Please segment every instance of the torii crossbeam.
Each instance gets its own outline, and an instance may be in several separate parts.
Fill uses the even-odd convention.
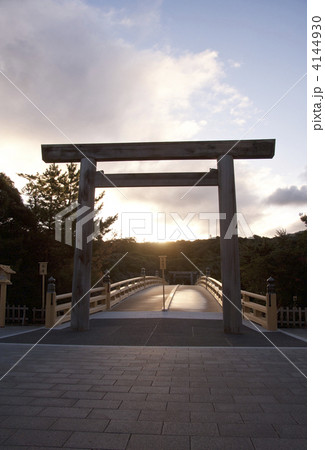
[[[240,333],[242,321],[241,312],[241,296],[238,239],[237,233],[227,240],[226,233],[231,223],[235,230],[236,212],[236,202],[234,168],[233,159],[254,159],[273,158],[275,150],[275,140],[207,141],[113,143],[42,145],[42,157],[46,163],[57,163],[80,162],[80,177],[78,202],[79,208],[88,207],[88,211],[94,211],[95,187],[187,186],[219,186],[219,214],[226,218],[220,221],[220,237],[221,267],[223,291],[223,311],[224,331],[228,333]],[[91,282],[92,241],[87,242],[87,237],[93,233],[93,220],[89,220],[83,224],[82,245],[75,249],[72,296],[71,327],[76,330],[87,330],[89,326],[89,305]],[[217,170],[213,169],[207,174],[197,173],[173,173],[105,174],[96,171],[96,162],[111,161],[181,160],[204,160],[217,160]],[[83,220],[80,216],[76,220]]]

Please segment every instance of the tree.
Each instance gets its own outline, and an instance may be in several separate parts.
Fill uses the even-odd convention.
[[[17,273],[13,276],[13,284],[8,291],[8,302],[13,303],[28,304],[30,300],[37,298],[39,294],[39,280],[37,264],[40,260],[41,239],[38,233],[37,220],[32,211],[24,204],[20,194],[9,177],[0,172],[0,263],[10,265]]]
[[[280,229],[277,229],[274,237],[283,237],[287,236],[287,232],[286,229],[282,228],[278,228]]]
[[[23,193],[27,196],[27,205],[31,213],[36,217],[37,227],[38,243],[37,247],[39,250],[38,261],[49,261],[48,271],[56,278],[57,292],[66,292],[71,291],[71,287],[73,268],[73,259],[74,249],[70,246],[55,240],[55,231],[56,215],[78,200],[78,195],[79,173],[75,164],[68,164],[65,171],[62,171],[57,164],[52,164],[41,174],[36,172],[36,175],[22,174],[18,174],[28,181],[26,185],[23,189]],[[96,252],[102,253],[101,247],[104,243],[103,238],[109,231],[112,224],[118,216],[117,215],[104,219],[99,219],[99,235],[95,238],[96,244],[94,247],[94,263],[93,271],[95,279],[98,279],[99,272],[97,260]],[[96,211],[100,211],[103,205],[101,201],[104,195],[104,192],[95,199]],[[33,266],[37,267],[37,261],[35,261]]]
[[[55,164],[51,164],[43,174],[36,173],[35,175],[24,174],[20,173],[19,175],[28,181],[22,192],[28,197],[27,204],[29,208],[37,218],[39,228],[44,231],[53,232],[55,227],[55,215],[78,199],[78,174],[75,163],[67,165],[67,172],[62,173],[61,169]]]
[[[307,215],[305,214],[300,214],[300,220],[305,223],[306,228],[307,226]]]
[[[36,175],[22,174],[18,174],[29,181],[23,189],[23,193],[28,196],[27,204],[30,209],[37,218],[39,228],[49,235],[53,235],[55,228],[56,215],[69,206],[78,201],[79,171],[74,163],[67,164],[67,170],[63,173],[58,165],[53,163],[47,168],[43,174],[36,173]],[[99,225],[100,237],[108,233],[111,225],[118,218],[116,216],[105,219],[99,219]],[[95,198],[96,211],[99,212],[103,208],[103,203],[100,203],[104,196],[104,192]]]

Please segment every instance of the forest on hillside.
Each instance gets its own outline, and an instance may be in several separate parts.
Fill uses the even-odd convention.
[[[279,305],[285,306],[293,304],[293,296],[297,297],[298,306],[306,306],[307,292],[307,230],[292,234],[281,233],[273,238],[254,236],[255,239],[239,238],[241,289],[257,293],[265,294],[267,281],[270,276],[274,278]],[[196,267],[205,274],[206,268],[209,267],[212,277],[221,281],[220,256],[220,237],[212,239],[189,241],[180,241],[164,243],[139,243],[129,239],[109,241],[101,243],[108,251],[103,251],[102,270],[107,269],[124,254],[128,252],[122,263],[112,270],[111,275],[112,282],[140,275],[141,268],[145,267],[147,275],[154,275],[159,266],[159,255],[167,255],[167,277],[169,271],[196,271]]]
[[[77,199],[79,175],[75,165],[69,164],[64,172],[57,165],[53,164],[42,174],[33,175],[21,174],[27,182],[22,194],[16,189],[13,182],[4,174],[0,172],[0,264],[10,265],[16,273],[12,278],[13,284],[8,289],[8,303],[32,306],[41,306],[41,278],[38,273],[38,262],[48,261],[48,274],[56,279],[57,293],[71,292],[74,248],[55,240],[54,225],[55,215]],[[195,265],[203,274],[208,266],[212,277],[221,280],[220,261],[220,238],[190,241],[181,241],[162,243],[139,243],[132,239],[105,239],[117,216],[113,216],[99,222],[100,232],[93,244],[92,278],[93,284],[127,252],[123,262],[115,267],[111,272],[111,281],[114,282],[133,277],[140,276],[141,268],[145,267],[147,275],[154,275],[159,268],[159,255],[167,255],[167,271],[196,271]],[[289,235],[283,229],[274,238],[256,236],[252,239],[239,238],[241,278],[242,289],[264,294],[266,289],[266,281],[269,276],[274,277],[279,305],[285,306],[293,304],[293,296],[297,297],[298,305],[306,306],[307,292],[307,230]],[[100,210],[102,197],[98,197],[96,207]]]

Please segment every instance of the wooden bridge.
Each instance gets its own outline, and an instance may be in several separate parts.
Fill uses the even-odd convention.
[[[163,291],[162,286],[167,283],[159,276],[142,276],[111,284],[104,279],[103,286],[90,289],[90,314],[106,311],[172,311],[215,312],[223,313],[223,295],[221,282],[211,277],[201,276],[195,286],[185,285],[167,285]],[[273,291],[272,279],[268,279],[267,294],[263,295],[241,290],[241,298],[242,314],[243,318],[262,326],[268,330],[273,331],[277,330],[277,314],[276,295]],[[51,328],[57,325],[71,320],[72,302],[72,293],[56,295],[54,279],[50,277],[46,301],[46,327]],[[162,298],[165,292],[166,298]]]

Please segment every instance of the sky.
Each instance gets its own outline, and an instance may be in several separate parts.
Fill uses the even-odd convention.
[[[43,172],[47,166],[41,159],[41,144],[203,140],[276,139],[275,157],[271,160],[235,160],[237,206],[241,236],[275,236],[276,230],[284,229],[289,233],[306,229],[298,214],[306,213],[306,16],[306,2],[302,0],[228,0],[156,0],[0,0],[0,136],[1,168],[21,191],[25,181],[16,174]],[[134,237],[140,241],[208,238],[218,233],[214,218],[218,212],[217,188],[192,188],[108,189],[105,196],[103,215],[120,215],[113,229],[116,237]],[[106,173],[139,172],[205,171],[216,167],[216,160],[206,161],[177,161],[114,163],[98,163],[98,168]]]

